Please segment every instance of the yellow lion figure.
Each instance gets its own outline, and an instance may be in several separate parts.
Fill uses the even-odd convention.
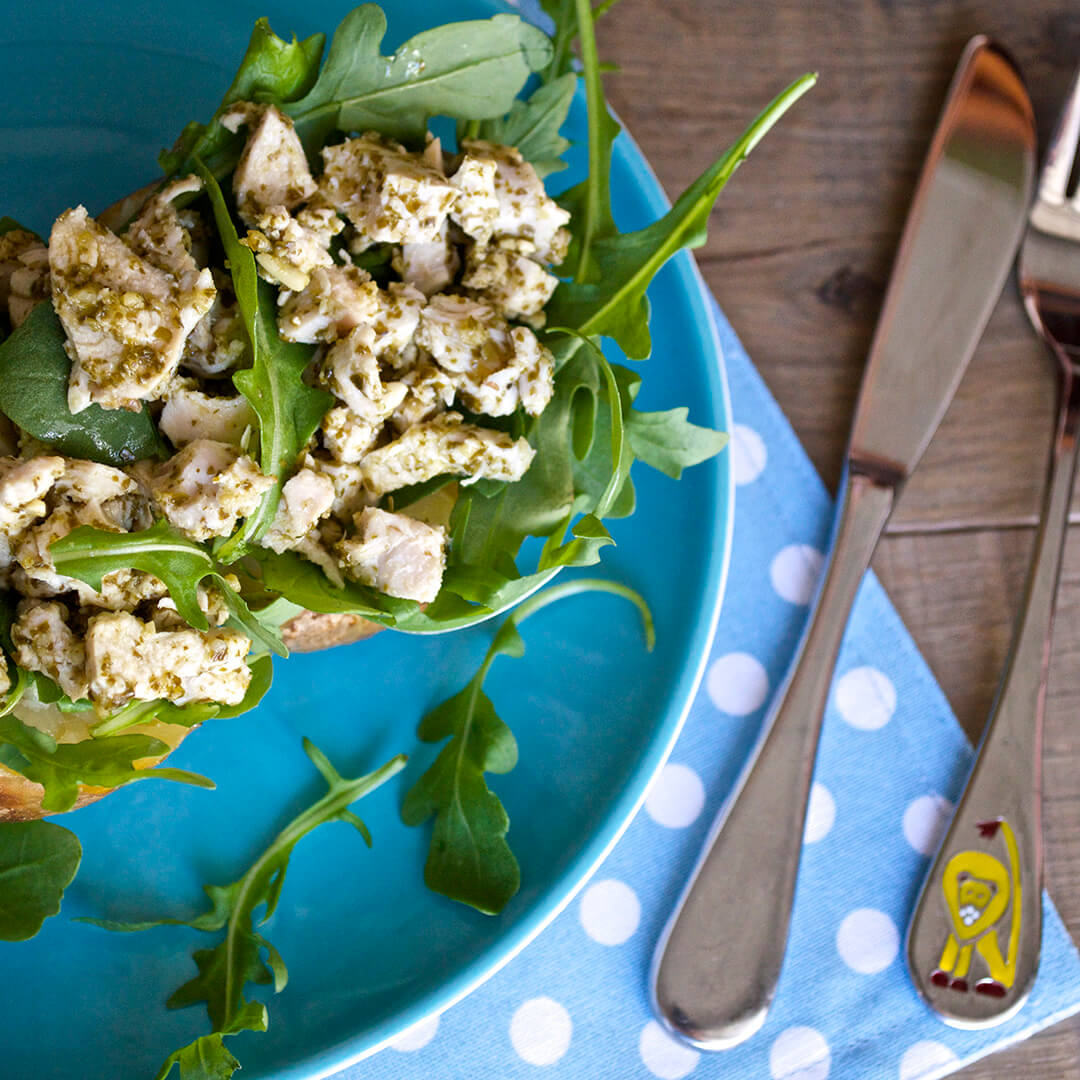
[[[938,967],[930,977],[934,984],[962,992],[969,990],[968,977],[974,952],[978,952],[985,963],[989,975],[975,983],[975,992],[1003,998],[1015,980],[1017,951],[1020,937],[1021,891],[1019,855],[1013,831],[1004,819],[978,823],[983,837],[993,837],[1000,829],[1009,859],[1008,869],[998,858],[981,851],[963,851],[952,857],[945,868],[942,885],[945,900],[953,928],[946,941]],[[1012,915],[1007,956],[1003,956],[998,935],[998,927],[1012,900]]]

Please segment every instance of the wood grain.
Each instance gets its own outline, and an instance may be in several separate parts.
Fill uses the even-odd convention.
[[[820,84],[755,151],[724,192],[700,260],[704,274],[827,483],[834,487],[864,360],[911,192],[956,60],[973,33],[989,33],[1010,48],[1027,76],[1045,140],[1080,55],[1080,6],[1068,0],[623,0],[600,24],[601,51],[622,69],[608,78],[609,96],[672,196],[683,189],[785,83],[808,69],[820,72]],[[1049,442],[1054,390],[1050,368],[1009,283],[951,409],[904,497],[874,565],[972,737],[988,712],[1023,586]],[[1046,797],[1048,876],[1060,911],[1075,936],[1080,928],[1080,529],[1067,548],[1048,706]],[[1069,1021],[963,1072],[971,1080],[1013,1074],[1029,1080],[1080,1080],[1080,1021]]]

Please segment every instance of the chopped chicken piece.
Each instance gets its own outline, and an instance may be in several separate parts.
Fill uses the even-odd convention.
[[[528,328],[509,326],[490,305],[459,296],[439,295],[431,300],[422,313],[416,340],[450,376],[460,401],[472,411],[493,416],[510,415],[521,403],[531,415],[539,415],[553,394],[553,357]]]
[[[408,283],[427,296],[440,292],[452,284],[461,264],[457,249],[450,240],[448,228],[445,221],[437,236],[431,241],[403,244],[394,254],[392,260],[393,269]]]
[[[85,583],[57,572],[48,549],[52,543],[82,525],[113,532],[126,532],[147,527],[152,520],[148,501],[135,480],[120,470],[93,462],[74,459],[62,459],[64,468],[44,494],[44,518],[10,537],[15,564],[14,579],[20,593],[40,597],[75,592],[81,604],[107,608],[133,606],[143,599],[164,594],[164,586],[153,576],[134,569],[121,569],[105,574],[100,591]],[[34,458],[38,462],[56,459]]]
[[[407,283],[391,282],[385,290],[379,290],[378,297],[379,304],[372,323],[375,339],[372,348],[378,358],[396,368],[410,364],[415,358],[415,348],[412,343],[426,299],[422,292]]]
[[[125,234],[126,243],[150,264],[174,276],[182,289],[189,290],[195,287],[201,272],[192,253],[192,240],[173,203],[179,196],[201,191],[204,182],[197,176],[191,175],[167,185],[148,200]]]
[[[52,679],[71,700],[87,698],[86,652],[83,642],[78,639],[67,624],[67,608],[59,602],[40,602],[24,600],[19,604],[17,617],[11,627],[15,662],[25,670],[42,673]]]
[[[139,408],[139,401],[156,399],[177,370],[186,337],[211,306],[215,292],[209,269],[198,274],[191,288],[183,288],[172,275],[138,256],[119,238],[92,220],[82,206],[61,215],[53,226],[49,248],[53,301],[67,336],[73,362],[68,398],[70,411],[79,412],[94,401],[106,408]]]
[[[334,267],[315,269],[307,286],[302,292],[285,295],[278,319],[279,331],[285,340],[309,343],[331,343],[347,336],[353,328],[362,325],[371,328],[374,333],[371,349],[376,356],[397,364],[411,360],[410,346],[424,302],[424,295],[407,284],[393,283],[385,290],[381,290],[365,271],[354,266]]]
[[[539,263],[525,256],[498,246],[484,248],[474,247],[467,256],[466,269],[461,284],[480,293],[482,299],[491,304],[506,318],[527,321],[537,329],[544,323],[543,311],[559,282],[557,277],[548,273]]]
[[[7,695],[12,685],[8,669],[6,656],[0,651],[0,695]]]
[[[198,605],[212,627],[221,627],[228,621],[232,614],[220,587],[216,584],[208,585],[198,584],[196,596]],[[187,621],[181,617],[171,596],[165,595],[155,602],[150,617],[155,627],[159,630],[189,629]],[[240,591],[240,581],[234,574],[226,574],[223,578],[235,593]]]
[[[367,243],[413,243],[435,240],[458,193],[440,172],[432,168],[418,155],[410,154],[397,144],[369,133],[323,149],[325,168],[319,183],[319,198],[346,216]]]
[[[182,368],[196,375],[209,378],[219,377],[239,366],[247,354],[249,342],[247,332],[235,302],[226,304],[219,290],[209,311],[197,324],[186,341],[180,364]]]
[[[381,424],[401,403],[407,392],[406,386],[398,382],[383,383],[374,348],[376,335],[370,326],[360,324],[327,351],[318,368],[320,381],[338,397],[361,420],[374,425]]]
[[[480,245],[485,245],[490,241],[499,213],[499,201],[495,189],[496,163],[493,157],[466,153],[449,182],[460,192],[450,215],[452,220],[460,226],[463,231]]]
[[[239,214],[246,223],[254,224],[258,214],[272,207],[283,207],[288,211],[305,202],[315,193],[317,186],[312,177],[303,148],[290,119],[275,106],[238,102],[220,119],[224,127],[234,132],[245,124],[250,126],[251,132],[233,176],[233,185]]]
[[[498,366],[510,357],[509,328],[490,305],[464,296],[440,294],[431,298],[421,313],[416,339],[417,344],[428,350],[441,368],[452,373],[462,373],[476,369],[479,365]]]
[[[462,145],[466,153],[465,162],[471,157],[493,161],[495,165],[494,188],[498,209],[489,235],[495,238],[511,237],[527,241],[531,248],[522,254],[534,254],[539,262],[559,264],[564,260],[571,236],[565,227],[571,215],[548,196],[532,165],[526,161],[517,149],[477,140],[465,140]],[[481,234],[477,238],[482,243],[488,242]],[[456,214],[462,212],[460,199]]]
[[[336,406],[327,412],[321,424],[323,443],[335,461],[343,463],[357,463],[376,444],[381,428],[381,422],[375,423],[362,419],[345,406]]]
[[[310,538],[318,523],[330,513],[335,496],[334,485],[328,477],[307,468],[302,468],[283,485],[281,498],[275,518],[261,543],[279,554]]]
[[[173,526],[193,540],[202,541],[217,536],[227,536],[233,531],[239,519],[250,516],[258,506],[265,492],[274,486],[274,480],[260,472],[253,460],[230,445],[206,439],[196,439],[168,461],[150,471],[148,485],[155,504]]]
[[[19,327],[36,305],[50,295],[51,286],[48,250],[44,245],[37,243],[23,251],[17,258],[18,264],[9,276],[9,294],[7,303],[12,329]]]
[[[515,482],[526,472],[536,452],[523,437],[514,441],[508,434],[466,423],[460,413],[448,412],[432,420],[413,426],[396,440],[370,452],[359,466],[366,491],[375,497],[445,474],[464,476],[472,480],[483,478]]]
[[[354,326],[372,323],[378,307],[378,287],[366,272],[354,266],[340,267],[316,267],[305,289],[297,293],[282,292],[279,297],[280,308],[278,326],[281,336],[288,341],[309,343],[332,342],[346,335]]]
[[[10,292],[10,282],[12,275],[24,265],[20,260],[23,254],[35,248],[43,248],[41,241],[34,233],[21,229],[14,229],[0,235],[0,316],[7,309]]]
[[[166,402],[158,421],[159,430],[178,448],[196,439],[206,439],[239,446],[246,430],[257,426],[257,418],[249,402],[242,396],[213,397],[198,390],[193,380],[175,380],[182,385],[169,389]]]
[[[331,510],[333,517],[346,520],[359,508],[378,501],[377,497],[372,498],[364,488],[363,467],[358,463],[351,463],[317,457],[307,454],[303,460],[304,467],[330,480],[334,488],[334,499]]]
[[[345,222],[330,208],[304,209],[294,219],[284,206],[273,206],[255,215],[255,226],[241,242],[252,250],[264,277],[274,283],[296,292],[305,288],[315,267],[333,267],[334,262],[329,250],[332,239],[344,228]]]
[[[0,458],[0,542],[8,541],[24,530],[36,519],[46,515],[45,496],[65,470],[65,460],[58,456],[40,456],[28,459],[9,457]]]
[[[451,404],[455,395],[455,386],[452,377],[435,364],[428,361],[423,361],[401,375],[400,381],[407,389],[407,394],[392,416],[391,421],[400,434],[413,425],[432,418]]]
[[[391,596],[428,603],[434,600],[440,590],[445,562],[446,533],[443,528],[426,524],[403,515],[369,507],[355,515],[357,536],[340,541],[335,549],[340,555],[342,567],[348,576]]]
[[[132,700],[147,701],[162,698],[181,705],[197,702],[216,702],[233,705],[241,703],[251,679],[251,670],[246,661],[251,644],[249,638],[234,629],[160,631],[130,613],[104,613],[90,618],[85,640],[85,668],[90,697],[100,709],[115,709]]]

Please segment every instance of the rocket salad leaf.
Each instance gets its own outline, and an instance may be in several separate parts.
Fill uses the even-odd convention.
[[[562,156],[571,144],[560,133],[577,88],[577,76],[568,72],[552,82],[540,86],[529,98],[515,100],[507,116],[479,123],[470,133],[475,137],[492,142],[516,147],[533,166],[539,176],[543,177],[567,168]]]
[[[42,808],[48,813],[64,812],[74,806],[80,784],[112,788],[148,778],[164,779],[213,789],[213,782],[195,773],[168,767],[143,768],[134,764],[139,760],[163,756],[170,748],[162,741],[147,735],[125,735],[102,739],[90,739],[75,743],[58,743],[46,733],[25,724],[13,715],[0,717],[0,764],[43,786]]]
[[[67,337],[51,303],[43,302],[36,305],[22,324],[0,343],[0,411],[22,429],[47,444],[57,452],[114,466],[128,465],[139,459],[167,457],[164,443],[146,409],[135,412],[124,410],[105,410],[95,403],[72,415],[67,402],[68,385],[72,362],[64,347]]]
[[[35,936],[46,918],[58,913],[63,892],[74,878],[81,860],[81,844],[68,829],[43,821],[0,823],[0,941],[23,941]]]
[[[147,529],[130,533],[115,533],[82,525],[50,545],[49,551],[57,572],[79,579],[100,591],[104,575],[119,569],[131,568],[150,573],[164,582],[180,616],[197,630],[208,630],[210,625],[198,602],[198,586],[207,581],[217,587],[233,618],[251,639],[281,656],[287,655],[277,629],[263,625],[222,576],[222,569],[206,548],[180,535],[163,518]]]
[[[480,120],[506,115],[530,73],[546,66],[552,53],[546,34],[514,15],[496,15],[490,19],[449,23],[421,33],[401,45],[390,57],[379,52],[387,27],[385,14],[375,4],[364,4],[346,15],[334,35],[325,63],[315,85],[306,96],[284,107],[310,154],[320,149],[333,130],[352,131],[376,130],[407,142],[422,142],[429,117],[439,114],[462,120]]]
[[[608,228],[610,202],[591,189],[581,194],[583,218],[579,233],[578,270],[574,281],[560,283],[547,309],[551,322],[571,327],[588,336],[603,335],[613,338],[630,358],[647,358],[651,349],[646,288],[662,265],[678,251],[704,244],[708,219],[715,200],[738,166],[791,105],[813,86],[817,78],[809,74],[791,84],[753,121],[737,142],[683,193],[669,212],[646,229],[620,234]]]
[[[213,1031],[168,1057],[157,1077],[162,1080],[178,1065],[182,1080],[227,1080],[240,1065],[224,1045],[223,1037],[246,1030],[266,1031],[268,1014],[264,1004],[244,997],[247,984],[272,985],[276,994],[285,988],[288,976],[284,960],[258,928],[268,920],[277,907],[292,851],[302,838],[319,826],[337,820],[353,825],[370,847],[371,834],[349,806],[394,776],[406,763],[401,754],[370,774],[354,779],[343,778],[321,751],[305,738],[303,747],[327,784],[327,793],[288,823],[239,879],[225,886],[205,885],[211,909],[191,920],[171,918],[134,922],[89,919],[82,920],[112,931],[133,932],[169,925],[185,925],[205,933],[224,933],[224,938],[212,948],[195,951],[194,960],[199,973],[170,996],[168,1007],[179,1008],[205,1003]]]
[[[325,34],[315,34],[301,41],[286,42],[271,31],[267,18],[259,18],[256,23],[241,65],[213,118],[205,125],[195,122],[189,123],[172,149],[161,153],[158,161],[166,175],[183,175],[194,171],[196,160],[204,161],[216,177],[227,175],[239,160],[244,138],[220,124],[220,118],[236,100],[270,102],[280,105],[305,95],[316,80],[325,39]]]
[[[511,731],[498,716],[482,685],[497,656],[522,657],[525,647],[517,626],[531,615],[557,601],[584,592],[608,592],[629,600],[637,606],[643,621],[647,648],[651,651],[655,638],[650,610],[641,596],[630,588],[602,579],[578,579],[553,587],[522,602],[497,631],[479,670],[461,691],[424,716],[417,733],[423,742],[437,742],[450,738],[434,762],[407,793],[400,812],[405,825],[418,826],[434,816],[435,820],[424,880],[430,889],[489,914],[498,914],[518,890],[521,878],[517,862],[505,839],[510,820],[500,800],[486,785],[485,773],[508,773],[517,763],[517,744]]]
[[[259,279],[252,251],[241,244],[218,183],[203,163],[196,160],[196,167],[206,186],[231,273],[237,302],[252,348],[252,366],[233,375],[233,382],[259,417],[260,470],[278,481],[264,496],[259,506],[218,553],[225,562],[236,561],[269,529],[276,512],[284,479],[334,400],[329,393],[306,385],[302,376],[314,352],[314,346],[285,342],[277,332],[275,295],[271,286]]]

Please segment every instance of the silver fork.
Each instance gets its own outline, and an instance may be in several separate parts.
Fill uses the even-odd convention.
[[[1023,603],[1001,681],[965,791],[920,895],[909,930],[907,949],[912,979],[925,1000],[951,1025],[975,1029],[1003,1022],[1025,1003],[1038,968],[1041,938],[1043,860],[1041,831],[1042,735],[1054,608],[1078,454],[1080,426],[1080,193],[1069,198],[1068,185],[1080,143],[1080,75],[1078,71],[1046,158],[1019,261],[1019,284],[1029,317],[1053,356],[1058,376],[1058,412],[1039,526]]]

